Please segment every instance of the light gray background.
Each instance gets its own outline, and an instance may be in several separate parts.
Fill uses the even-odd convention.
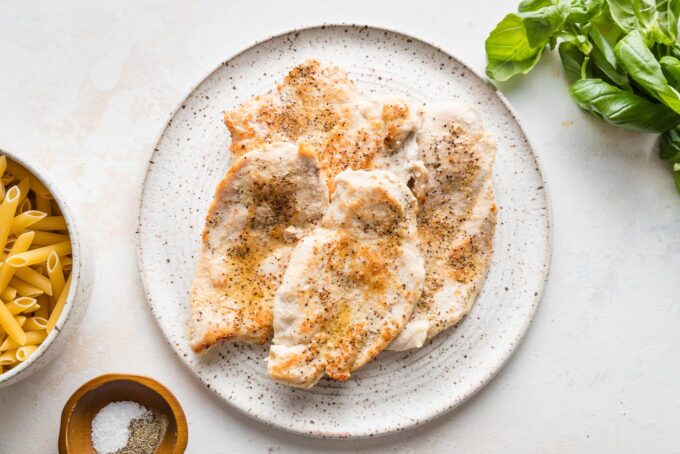
[[[0,2],[0,146],[33,159],[49,171],[93,236],[97,279],[92,304],[70,347],[58,359],[27,380],[0,391],[0,453],[55,453],[60,412],[67,398],[82,382],[107,371],[151,375],[168,386],[183,404],[189,420],[189,453],[356,451],[363,452],[669,452],[679,450],[680,426],[680,197],[674,192],[668,167],[656,158],[655,137],[610,128],[581,113],[569,97],[557,55],[547,55],[531,75],[501,87],[518,113],[544,165],[554,212],[554,250],[551,277],[532,327],[514,357],[489,386],[453,413],[405,434],[371,440],[331,441],[305,439],[262,426],[218,402],[176,359],[147,308],[137,271],[134,236],[137,205],[147,160],[169,114],[193,86],[217,64],[257,40],[297,27],[330,22],[366,23],[403,31],[438,45],[482,72],[485,64],[483,42],[490,29],[517,4],[515,0],[409,1],[228,1],[102,2],[66,0],[57,2]]]

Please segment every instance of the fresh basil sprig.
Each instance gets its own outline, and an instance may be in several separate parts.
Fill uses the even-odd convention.
[[[524,0],[519,4],[517,13],[510,13],[497,25],[486,40],[487,74],[491,79],[501,82],[520,74],[525,74],[533,69],[546,49],[558,47],[560,58],[567,77],[571,84],[570,93],[579,106],[607,123],[634,131],[662,133],[660,144],[660,157],[671,162],[676,188],[680,193],[680,40],[678,36],[678,21],[680,17],[680,0]]]

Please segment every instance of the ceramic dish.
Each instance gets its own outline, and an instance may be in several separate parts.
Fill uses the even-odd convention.
[[[138,243],[140,267],[151,309],[178,356],[218,397],[263,422],[289,431],[320,437],[367,437],[399,431],[428,421],[464,402],[492,378],[510,356],[527,329],[538,304],[547,275],[551,246],[551,219],[545,184],[536,158],[519,123],[503,97],[460,61],[431,45],[403,34],[375,28],[352,26],[325,26],[291,32],[259,43],[223,63],[189,94],[163,131],[149,165],[140,210]],[[202,358],[190,352],[187,336],[188,298],[205,215],[216,185],[230,165],[229,136],[222,122],[222,112],[274,87],[293,66],[313,56],[345,68],[363,93],[403,95],[418,104],[447,101],[466,101],[478,106],[486,127],[499,143],[494,177],[499,213],[492,268],[473,311],[456,328],[439,335],[420,349],[402,353],[384,352],[345,383],[323,380],[311,390],[292,389],[272,382],[266,374],[267,345],[225,344]]]
[[[20,164],[45,185],[59,206],[66,221],[72,245],[72,276],[71,289],[69,293],[62,313],[53,330],[28,359],[17,366],[0,375],[0,388],[17,382],[25,378],[53,359],[66,343],[85,312],[90,297],[94,274],[85,236],[80,230],[72,212],[59,190],[46,176],[45,172],[34,164],[13,153],[0,149],[0,154],[4,154],[10,159]]]
[[[92,442],[92,421],[99,411],[110,403],[118,401],[135,401],[163,418],[166,423],[156,454],[181,454],[185,452],[188,439],[187,421],[181,406],[175,397],[165,386],[150,378],[133,375],[110,374],[97,377],[85,383],[69,398],[62,412],[59,439],[59,454],[96,454]]]

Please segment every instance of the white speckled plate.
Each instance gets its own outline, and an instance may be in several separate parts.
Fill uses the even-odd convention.
[[[220,398],[264,423],[290,431],[320,437],[365,437],[400,431],[432,419],[462,403],[487,383],[505,363],[529,326],[547,277],[551,245],[551,220],[545,185],[538,162],[513,112],[495,89],[455,58],[429,44],[398,33],[369,27],[325,26],[288,33],[259,43],[222,64],[192,91],[168,123],[150,161],[141,204],[138,235],[140,266],[149,302],[161,328],[183,362]],[[443,333],[420,349],[404,353],[384,352],[345,383],[324,380],[312,390],[297,390],[273,383],[266,376],[267,347],[229,343],[200,359],[188,348],[187,323],[190,314],[188,299],[205,214],[216,185],[230,165],[229,136],[222,122],[222,112],[274,87],[291,68],[311,56],[345,67],[363,92],[404,95],[417,104],[439,101],[466,101],[477,105],[488,129],[499,143],[494,178],[499,212],[492,269],[473,310],[456,328]]]

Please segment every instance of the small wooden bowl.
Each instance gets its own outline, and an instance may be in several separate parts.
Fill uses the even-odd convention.
[[[157,414],[167,416],[167,428],[155,454],[183,454],[186,448],[188,439],[188,432],[186,418],[178,401],[168,389],[153,379],[141,376],[114,374],[107,374],[95,378],[85,383],[69,398],[62,412],[58,445],[60,454],[96,454],[91,438],[91,427],[92,421],[98,412],[109,403],[117,401],[135,401]]]

